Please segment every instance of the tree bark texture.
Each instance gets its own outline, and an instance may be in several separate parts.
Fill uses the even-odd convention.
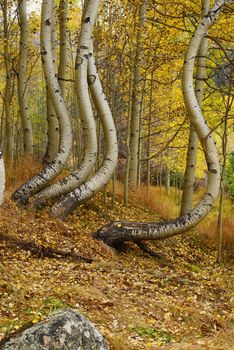
[[[59,21],[60,43],[59,63],[58,72],[58,78],[61,91],[64,101],[66,98],[66,81],[68,73],[69,58],[68,53],[69,45],[68,30],[67,26],[68,16],[68,1],[64,0],[60,0],[59,7]]]
[[[10,64],[9,40],[9,34],[8,11],[8,0],[4,0],[2,9],[3,9],[4,43],[4,57],[5,75],[6,79],[5,83],[4,100],[5,113],[6,121],[6,160],[11,164],[13,160],[13,122],[11,112],[11,106],[10,106],[12,90],[12,70]]]
[[[129,184],[131,188],[137,188],[138,172],[139,150],[140,121],[141,113],[141,99],[142,77],[140,71],[144,52],[142,48],[142,43],[144,32],[145,21],[146,19],[147,1],[143,0],[139,10],[139,20],[137,34],[137,40],[135,56],[133,64],[134,65],[133,76],[132,102],[131,120],[130,141],[130,157],[129,180]]]
[[[192,209],[193,193],[194,184],[195,180],[196,168],[197,159],[198,137],[196,132],[190,123],[190,128],[189,141],[187,155],[186,168],[184,178],[183,192],[182,196],[181,207],[181,211],[180,215],[184,215],[190,210]],[[199,49],[198,54],[196,69],[196,74],[195,91],[197,100],[200,108],[202,108],[202,104],[204,85],[205,66],[207,53],[208,53],[208,39],[204,36]],[[210,5],[210,0],[202,0],[202,17],[206,16],[209,11]]]
[[[46,91],[47,101],[46,99],[47,107],[47,146],[45,155],[43,160],[44,164],[50,163],[54,160],[58,153],[59,148],[60,136],[59,123],[52,99],[49,92],[48,87],[47,87]],[[52,55],[55,72],[56,72],[57,50],[57,46],[56,23],[56,5],[53,0],[52,10],[51,27],[51,39]]]
[[[223,207],[223,203],[225,196],[225,188],[224,179],[226,167],[227,159],[228,134],[228,117],[230,116],[230,112],[234,101],[234,96],[229,95],[227,100],[226,109],[226,110],[224,118],[224,126],[222,138],[222,157],[223,159],[221,171],[220,189],[219,208],[218,218],[217,229],[217,263],[221,263],[223,259]],[[230,86],[230,91],[231,89],[231,84]],[[223,99],[225,98],[223,95]]]
[[[76,62],[76,77],[75,81],[78,95],[78,107],[81,117],[83,129],[83,135],[85,146],[83,159],[78,169],[74,172],[60,181],[50,185],[36,195],[33,205],[35,207],[44,205],[46,201],[66,194],[74,190],[82,184],[88,177],[92,171],[95,165],[97,153],[97,141],[96,126],[89,94],[87,77],[88,71],[88,64],[90,49],[90,44],[92,33],[98,10],[99,1],[94,0],[90,0],[85,13],[81,29],[80,38],[78,46]]]
[[[55,72],[52,53],[51,36],[51,18],[53,3],[51,0],[44,0],[42,5],[41,24],[41,50],[44,73],[48,90],[58,117],[60,129],[60,141],[59,152],[53,161],[49,164],[38,174],[21,186],[13,195],[13,199],[21,204],[26,204],[29,198],[43,188],[61,172],[65,165],[71,153],[72,137],[72,132],[69,113],[64,102]]]
[[[26,0],[20,0],[18,3],[18,14],[20,30],[20,48],[18,66],[18,94],[19,110],[23,129],[24,141],[24,151],[25,155],[33,155],[33,146],[34,148],[33,139],[33,134],[31,121],[28,108],[28,102],[26,86],[26,72],[28,52],[28,22],[27,15]]]
[[[184,98],[190,120],[198,136],[204,151],[208,169],[208,178],[206,192],[195,208],[179,218],[165,222],[153,222],[147,223],[135,222],[114,222],[98,230],[93,236],[97,239],[102,240],[109,245],[114,246],[123,241],[131,241],[138,242],[142,240],[151,240],[162,239],[170,237],[186,231],[199,223],[207,214],[211,209],[219,193],[220,173],[219,161],[216,147],[209,129],[204,119],[195,94],[193,83],[193,75],[195,58],[199,49],[202,40],[207,31],[217,19],[221,9],[226,1],[221,0],[216,2],[214,8],[200,21],[190,42],[187,51],[184,63],[182,85]]]
[[[110,109],[101,84],[96,67],[91,44],[91,53],[89,58],[88,77],[89,85],[94,104],[100,117],[104,135],[106,153],[102,164],[93,177],[92,177],[78,188],[64,197],[52,207],[52,211],[53,215],[63,219],[70,214],[82,203],[93,196],[95,194],[107,184],[111,178],[115,170],[118,159],[118,150],[116,130],[111,111]]]

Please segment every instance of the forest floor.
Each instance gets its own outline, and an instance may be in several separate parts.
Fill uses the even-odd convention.
[[[0,211],[0,233],[9,235],[41,245],[69,251],[73,250],[79,254],[95,259],[92,263],[77,262],[66,259],[37,258],[29,252],[20,250],[5,242],[0,242],[0,339],[26,325],[38,322],[54,311],[67,306],[78,309],[94,323],[109,342],[111,350],[166,349],[177,350],[204,349],[229,350],[234,349],[234,324],[232,307],[234,278],[230,260],[221,266],[216,265],[216,252],[202,243],[195,231],[149,245],[164,257],[165,265],[145,254],[136,246],[129,244],[124,252],[120,253],[115,252],[101,243],[92,239],[91,234],[101,226],[112,220],[157,221],[159,217],[152,206],[147,206],[139,200],[130,203],[128,209],[122,205],[122,199],[118,194],[115,208],[103,206],[100,194],[96,199],[81,207],[65,223],[52,218],[45,212],[24,211],[18,208],[8,198]]]

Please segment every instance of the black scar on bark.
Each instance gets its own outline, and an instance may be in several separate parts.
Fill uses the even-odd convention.
[[[93,84],[96,80],[96,76],[94,75],[88,75],[87,77],[89,85]]]
[[[136,244],[140,242],[142,242],[142,238],[134,237],[131,233],[131,232],[128,232],[127,228],[122,225],[121,223],[115,222],[114,221],[102,227],[95,232],[92,235],[94,239],[101,240],[107,245],[118,250],[120,244],[130,241]],[[125,221],[125,224],[129,224],[130,231],[131,231],[131,227],[133,230],[136,223],[126,223]]]
[[[82,63],[83,61],[84,60],[80,57],[78,57],[75,64],[75,70],[77,70]]]
[[[90,47],[84,45],[80,46],[80,49],[84,49],[85,50],[90,49],[88,48]]]
[[[126,237],[126,232],[124,228],[124,227],[118,225],[117,226],[115,222],[112,222],[93,233],[92,237],[97,240],[103,241],[104,243],[112,248],[113,248],[118,252],[125,252],[127,247],[126,242],[130,241],[134,243],[145,253],[149,256],[155,258],[160,264],[172,267],[171,264],[166,261],[163,256],[154,251],[150,248],[148,246],[144,241],[145,240],[137,240],[133,238],[135,237]]]
[[[90,17],[86,17],[84,21],[84,23],[89,23],[90,21]]]
[[[17,191],[13,194],[12,199],[15,203],[16,202],[17,205],[21,207],[25,207],[26,208],[28,206],[29,200],[30,199],[26,198],[25,197],[22,193],[18,193]]]
[[[51,25],[50,19],[47,19],[45,22],[46,25],[49,26]]]

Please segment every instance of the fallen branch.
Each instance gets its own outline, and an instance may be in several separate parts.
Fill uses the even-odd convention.
[[[70,251],[71,252],[59,250],[49,247],[44,247],[46,246],[36,244],[32,242],[17,239],[11,236],[1,234],[0,237],[0,242],[6,242],[10,243],[10,246],[17,247],[21,249],[26,251],[30,251],[31,253],[39,258],[45,258],[45,257],[57,259],[67,258],[71,258],[73,260],[79,261],[83,261],[88,263],[92,263],[93,259],[86,257],[80,255],[74,252]]]

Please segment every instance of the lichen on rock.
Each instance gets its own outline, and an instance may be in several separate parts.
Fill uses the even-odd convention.
[[[16,337],[8,341],[0,347],[0,350],[76,350],[108,350],[109,348],[102,336],[92,323],[83,316],[83,315],[76,311],[68,308],[68,309],[58,311],[45,320],[24,331]]]

